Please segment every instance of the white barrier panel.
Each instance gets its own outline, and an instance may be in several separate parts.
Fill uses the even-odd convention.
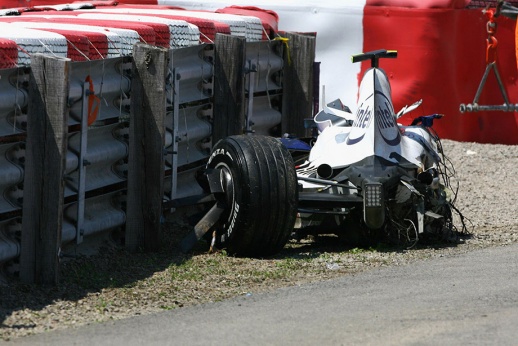
[[[262,0],[254,3],[248,0],[225,0],[203,1],[173,0],[158,0],[158,4],[184,7],[188,9],[213,11],[220,8],[233,5],[248,6],[256,6],[261,8],[275,11],[279,16],[279,31],[306,32],[317,32],[316,49],[316,61],[322,61],[320,79],[321,85],[325,85],[326,91],[326,99],[330,101],[339,98],[352,109],[356,107],[358,78],[360,71],[360,64],[354,64],[350,63],[350,57],[363,51],[363,10],[367,0],[323,0],[319,1],[301,0]]]

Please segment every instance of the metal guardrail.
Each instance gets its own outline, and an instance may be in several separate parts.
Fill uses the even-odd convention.
[[[69,125],[76,125],[80,123],[81,117],[83,110],[83,86],[88,75],[92,82],[92,90],[99,99],[99,111],[95,125],[101,124],[108,119],[115,119],[129,117],[129,98],[131,79],[130,80],[131,64],[131,59],[127,58],[111,58],[113,59],[94,60],[83,62],[76,62],[72,63],[71,68],[69,95],[69,105],[70,109],[68,121]]]
[[[4,213],[11,213],[20,210],[23,196],[23,179],[24,175],[23,166],[23,144],[19,142],[15,143],[0,145],[0,210]]]
[[[245,59],[246,63],[245,86],[245,90],[247,94],[246,119],[245,121],[246,131],[261,134],[271,134],[270,131],[276,124],[280,124],[281,120],[281,115],[280,111],[281,105],[280,97],[281,87],[281,74],[284,63],[281,55],[280,44],[269,42],[252,42],[246,44],[246,54]]]
[[[63,251],[67,251],[67,244],[78,244],[86,237],[123,227],[126,221],[125,206],[125,186],[128,166],[129,110],[131,95],[131,59],[127,57],[72,63],[71,68],[68,101],[69,110],[65,178],[63,218],[61,240]],[[166,133],[164,153],[165,157],[165,199],[176,199],[199,195],[202,191],[195,178],[195,173],[205,162],[212,148],[213,94],[214,57],[212,44],[169,50],[170,62],[166,93]],[[17,259],[20,254],[21,215],[23,203],[23,191],[25,148],[24,140],[27,118],[29,68],[0,70],[0,137],[5,143],[0,146],[0,269],[12,272],[19,270]],[[280,110],[282,94],[280,80],[283,67],[282,53],[275,50],[279,47],[268,42],[247,42],[246,62],[248,69],[245,82],[250,129],[258,133],[268,133],[282,122]],[[99,111],[95,122],[83,132],[81,125],[82,118],[93,112],[88,110],[87,104],[91,90],[99,101]],[[92,86],[87,81],[87,76],[92,80]],[[85,180],[81,186],[81,175]]]
[[[123,191],[117,191],[110,193],[101,195],[86,199],[85,208],[84,222],[82,226],[83,232],[82,236],[87,237],[111,230],[121,227],[125,224],[126,219],[126,215],[123,209],[125,198]],[[72,243],[76,239],[77,231],[76,227],[77,223],[78,203],[70,203],[65,206],[63,215],[64,219],[62,231],[62,244]]]
[[[114,190],[118,197],[126,179],[125,174],[128,151],[128,108],[126,104],[129,99],[131,60],[127,58],[116,58],[111,59],[72,63],[68,98],[69,112],[67,122],[69,127],[64,180],[65,184],[65,203],[62,236],[62,245],[75,241],[81,242],[83,236],[123,226],[125,221],[124,212],[119,208],[114,208],[113,196],[99,198],[98,193],[104,193],[103,189]],[[5,229],[4,224],[21,224],[25,154],[25,131],[27,127],[27,115],[29,68],[0,70],[0,81],[2,88],[0,94],[0,140],[8,142],[0,146],[0,220],[6,219],[10,221],[0,221],[0,270],[5,265],[9,272],[18,271],[18,266],[13,264],[20,254],[20,229],[16,234]],[[87,77],[92,81],[92,85],[86,84],[99,101],[99,110],[95,123],[84,132],[88,144],[81,149],[81,130],[80,123],[84,107],[84,88]],[[86,198],[80,207],[83,211],[81,224],[78,224],[79,193],[83,196],[93,191],[93,197]],[[79,176],[82,168],[86,170],[83,192],[79,188]],[[87,166],[80,165],[81,161],[86,162]]]
[[[277,41],[269,42],[262,41],[260,42],[251,42],[246,44],[246,67],[248,70],[245,81],[245,87],[249,92],[256,93],[278,90],[282,89],[281,82],[281,75],[284,64],[281,51],[280,50],[280,45]]]
[[[29,68],[12,68],[8,69],[0,70],[0,137],[8,136],[23,133],[26,126],[26,110],[28,99],[27,89]]]
[[[2,272],[6,272],[13,273],[19,270],[19,266],[17,260],[20,254],[21,244],[20,245],[21,225],[21,218],[15,217],[0,221],[0,259],[3,259],[3,264],[0,268]]]
[[[117,123],[100,127],[93,127],[88,130],[88,143],[86,152],[84,158],[87,164],[86,184],[85,191],[90,191],[125,181],[125,165],[124,161],[127,160],[128,150],[128,146],[124,139],[124,135],[127,135],[127,126],[123,123]],[[68,148],[66,164],[65,189],[65,198],[78,193],[80,142],[80,132],[74,132],[69,135],[68,142]]]

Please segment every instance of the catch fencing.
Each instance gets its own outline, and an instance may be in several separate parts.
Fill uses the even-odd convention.
[[[133,47],[133,56],[90,61],[72,62],[67,59],[34,54],[31,58],[31,66],[0,70],[0,230],[0,270],[8,276],[20,276],[23,282],[56,283],[59,279],[59,261],[62,256],[97,235],[122,234],[119,239],[130,250],[158,248],[163,214],[195,200],[204,194],[196,179],[196,173],[203,167],[215,141],[231,134],[255,133],[279,136],[286,132],[304,135],[303,119],[311,116],[313,95],[312,77],[315,42],[312,36],[286,33],[287,40],[248,42],[241,37],[218,34],[214,43],[169,50],[139,43]]]

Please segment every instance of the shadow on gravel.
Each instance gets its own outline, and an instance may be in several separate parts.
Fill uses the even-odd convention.
[[[411,250],[428,249],[432,248],[435,249],[452,248],[464,243],[467,240],[473,238],[471,233],[454,231],[446,237],[440,237],[436,235],[421,235],[417,242],[407,243],[400,243],[393,241],[382,241],[360,245],[356,244],[352,245],[340,240],[335,234],[322,234],[318,235],[312,234],[302,239],[294,239],[274,258],[284,258],[288,257],[297,258],[315,258],[319,256],[323,253],[340,253],[350,251],[358,252],[362,251],[391,252],[402,252]]]
[[[208,251],[208,243],[201,241],[191,254],[183,254],[179,248],[179,243],[191,228],[175,223],[167,222],[164,226],[164,237],[162,245],[159,251],[147,253],[129,253],[120,246],[103,247],[94,256],[81,256],[64,260],[61,266],[61,280],[57,286],[43,286],[22,284],[16,279],[11,279],[5,284],[0,284],[0,340],[2,328],[29,329],[34,328],[35,324],[31,322],[21,322],[17,324],[6,325],[4,320],[15,311],[29,309],[37,313],[48,305],[60,301],[68,301],[78,303],[89,294],[96,294],[108,289],[130,288],[140,281],[151,277],[156,273],[172,267],[179,267],[189,261],[193,256],[202,255]],[[350,251],[361,251],[361,249],[346,245],[333,235],[319,235],[291,242],[278,254],[269,259],[299,259],[304,260],[316,258],[325,253],[338,253]],[[434,239],[422,239],[414,248],[436,248],[455,247],[469,236],[467,234],[449,241]],[[367,250],[382,252],[394,252],[407,251],[407,247],[380,243],[367,248]],[[31,321],[30,315],[23,321]]]
[[[185,226],[167,222],[164,226],[164,235],[161,248],[155,252],[144,252],[130,253],[121,246],[114,243],[98,248],[98,252],[92,255],[72,255],[75,251],[68,249],[68,255],[63,260],[60,266],[60,282],[57,286],[47,285],[25,284],[20,282],[17,277],[9,277],[3,282],[0,272],[0,340],[2,340],[2,329],[6,328],[29,329],[36,327],[34,323],[22,323],[14,325],[6,325],[4,320],[15,311],[26,309],[37,311],[43,309],[48,305],[60,301],[69,301],[78,303],[88,294],[101,292],[102,290],[114,288],[129,288],[139,281],[150,277],[155,273],[176,265],[187,262],[192,255],[182,254],[177,246],[179,240],[189,231]]]

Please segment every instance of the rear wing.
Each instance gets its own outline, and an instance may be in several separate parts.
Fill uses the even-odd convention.
[[[379,64],[379,59],[382,58],[397,58],[397,51],[393,50],[389,50],[381,49],[380,50],[370,51],[372,52],[363,53],[355,55],[353,55],[351,59],[353,63],[359,62],[370,59],[371,61],[371,67],[373,67],[378,68]]]

